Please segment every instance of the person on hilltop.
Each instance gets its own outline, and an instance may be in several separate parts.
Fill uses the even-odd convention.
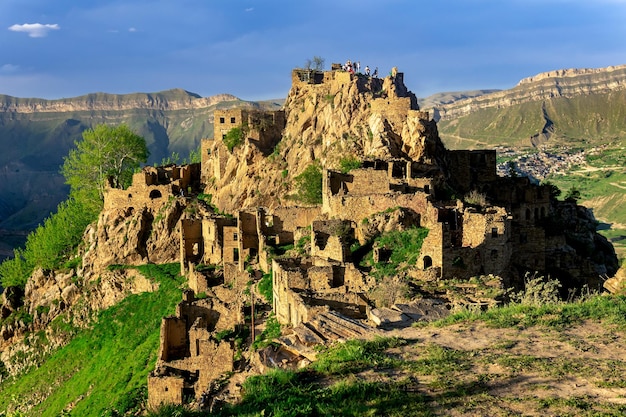
[[[378,68],[376,67],[372,75],[375,78],[379,77],[378,76]]]
[[[365,70],[365,74],[366,76],[370,76],[370,70],[369,66],[366,66],[364,72]]]

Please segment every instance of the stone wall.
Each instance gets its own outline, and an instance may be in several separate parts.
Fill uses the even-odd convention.
[[[174,316],[162,318],[160,337],[160,346],[159,359],[165,361],[169,361],[181,358],[188,355],[188,344],[185,320]]]
[[[365,318],[367,299],[361,294],[376,285],[374,279],[366,280],[363,274],[352,265],[335,262],[328,262],[319,258],[312,258],[313,263],[303,263],[298,259],[288,259],[272,260],[274,311],[280,323],[294,325],[311,320],[318,313],[329,307],[334,310],[353,317]]]
[[[181,275],[185,276],[186,272],[186,268],[190,263],[197,264],[201,262],[204,254],[204,242],[202,234],[202,221],[195,219],[180,219],[180,253]]]
[[[171,376],[148,376],[148,409],[155,409],[164,404],[183,404],[184,394],[185,380],[182,376],[173,375]]]
[[[354,229],[350,221],[338,220],[328,220],[324,221],[313,221],[311,229],[311,256],[316,257],[343,262],[350,260],[350,245],[355,237]]]
[[[193,192],[199,190],[200,180],[200,163],[183,166],[172,165],[161,167],[144,167],[142,171],[133,175],[132,185],[126,189],[109,188],[105,189],[104,200],[104,210],[118,209],[124,207],[139,207],[146,206],[156,211],[169,202],[170,196],[178,196],[188,193],[190,186]]]
[[[454,151],[448,151],[446,155],[447,161],[447,171],[450,176],[450,180],[457,191],[465,194],[472,190],[480,187],[484,184],[488,184],[494,182],[498,179],[496,172],[496,150],[456,150]]]

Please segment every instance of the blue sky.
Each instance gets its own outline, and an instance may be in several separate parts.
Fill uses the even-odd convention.
[[[333,61],[357,60],[385,74],[395,65],[405,74],[405,84],[420,98],[436,92],[512,87],[522,78],[550,70],[568,68],[592,68],[626,64],[626,0],[447,0],[429,1],[407,0],[317,0],[308,2],[263,0],[0,0],[0,93],[20,97],[62,98],[97,92],[119,93],[154,92],[178,87],[205,96],[228,92],[248,101],[285,97],[290,87],[290,70],[316,55],[325,58],[327,69]]]

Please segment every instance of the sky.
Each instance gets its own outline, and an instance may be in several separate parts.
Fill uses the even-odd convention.
[[[595,68],[626,64],[626,0],[318,0],[306,1],[284,0],[0,0],[0,93],[17,97],[64,98],[99,92],[119,94],[161,91],[178,87],[205,97],[227,92],[245,100],[285,98],[291,85],[290,71],[316,56],[324,58],[327,70],[333,62],[360,61],[362,69],[367,65],[385,75],[395,66],[404,74],[405,85],[420,98],[439,92],[512,88],[520,79],[551,70],[571,68]]]

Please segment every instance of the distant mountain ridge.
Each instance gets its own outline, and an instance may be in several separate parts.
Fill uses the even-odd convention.
[[[198,109],[212,106],[225,101],[233,101],[240,100],[235,96],[228,94],[222,94],[206,97],[180,89],[172,89],[154,93],[111,94],[99,92],[76,97],[51,100],[35,98],[19,98],[0,94],[0,111],[5,112],[31,113],[40,112],[56,112],[101,110],[118,111],[134,109],[170,110],[191,109]]]
[[[551,140],[555,144],[564,140],[569,143],[599,140],[626,136],[626,64],[597,69],[571,69],[546,72],[522,80],[513,88],[473,97],[465,98],[444,104],[436,104],[429,108],[438,124],[442,137],[447,144],[454,142],[457,147],[482,147],[498,145],[511,146],[537,146]]]

